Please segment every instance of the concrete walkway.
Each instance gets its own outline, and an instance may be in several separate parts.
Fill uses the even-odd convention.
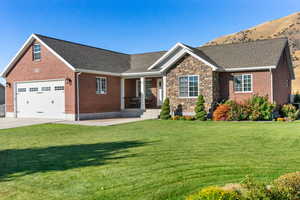
[[[23,119],[15,118],[0,118],[0,129],[16,128],[19,127],[34,125],[41,124],[49,123],[53,123],[62,120],[45,119],[21,118]]]
[[[95,126],[108,126],[121,124],[133,122],[144,120],[146,119],[136,118],[114,118],[110,119],[103,119],[91,120],[73,121],[58,121],[53,123],[62,124],[67,124],[78,125]]]

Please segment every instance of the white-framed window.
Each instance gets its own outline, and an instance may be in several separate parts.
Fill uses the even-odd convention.
[[[35,61],[39,61],[41,58],[41,48],[40,44],[37,43],[33,45],[33,60]]]
[[[26,92],[26,88],[18,88],[18,92]]]
[[[253,84],[252,78],[252,74],[242,74],[238,75],[234,75],[234,91],[238,93],[239,92],[243,93],[252,92]]]
[[[64,86],[55,86],[54,89],[56,91],[60,91],[64,90]]]
[[[38,88],[36,87],[34,88],[29,88],[29,91],[32,92],[37,92],[38,90]]]
[[[107,78],[105,77],[97,77],[96,80],[96,94],[106,94],[107,92]]]
[[[152,79],[146,79],[145,82],[145,98],[150,98],[152,95]],[[141,82],[140,80],[136,80],[136,97],[140,97],[141,95]]]
[[[199,76],[197,75],[188,75],[186,76],[180,76],[178,80],[179,82],[179,97],[183,97],[187,98],[191,97],[193,98],[198,96],[199,94]]]
[[[47,87],[43,87],[42,86],[41,91],[50,91],[51,89],[52,88],[48,86]]]

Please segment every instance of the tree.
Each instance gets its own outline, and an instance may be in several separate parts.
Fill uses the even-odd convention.
[[[196,116],[195,116],[197,120],[203,121],[207,120],[207,112],[205,110],[205,104],[204,106],[205,101],[203,95],[199,95],[197,100],[195,110]]]
[[[169,98],[166,98],[162,106],[162,109],[160,113],[160,119],[166,120],[171,118],[170,113],[170,103]]]

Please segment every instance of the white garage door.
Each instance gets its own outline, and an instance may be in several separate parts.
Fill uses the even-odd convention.
[[[17,117],[22,118],[42,118],[61,119],[65,119],[65,100],[64,81],[43,81],[39,82],[35,82],[17,83],[16,88],[16,97]]]

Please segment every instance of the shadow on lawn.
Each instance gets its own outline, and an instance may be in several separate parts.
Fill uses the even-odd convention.
[[[112,142],[106,143],[86,144],[62,146],[56,146],[44,148],[16,149],[4,150],[0,151],[0,181],[7,181],[16,177],[39,172],[56,171],[66,170],[75,168],[91,166],[97,166],[105,164],[112,160],[126,158],[136,156],[135,154],[128,154],[127,149],[144,145],[147,143],[136,141],[126,141],[124,142]]]

